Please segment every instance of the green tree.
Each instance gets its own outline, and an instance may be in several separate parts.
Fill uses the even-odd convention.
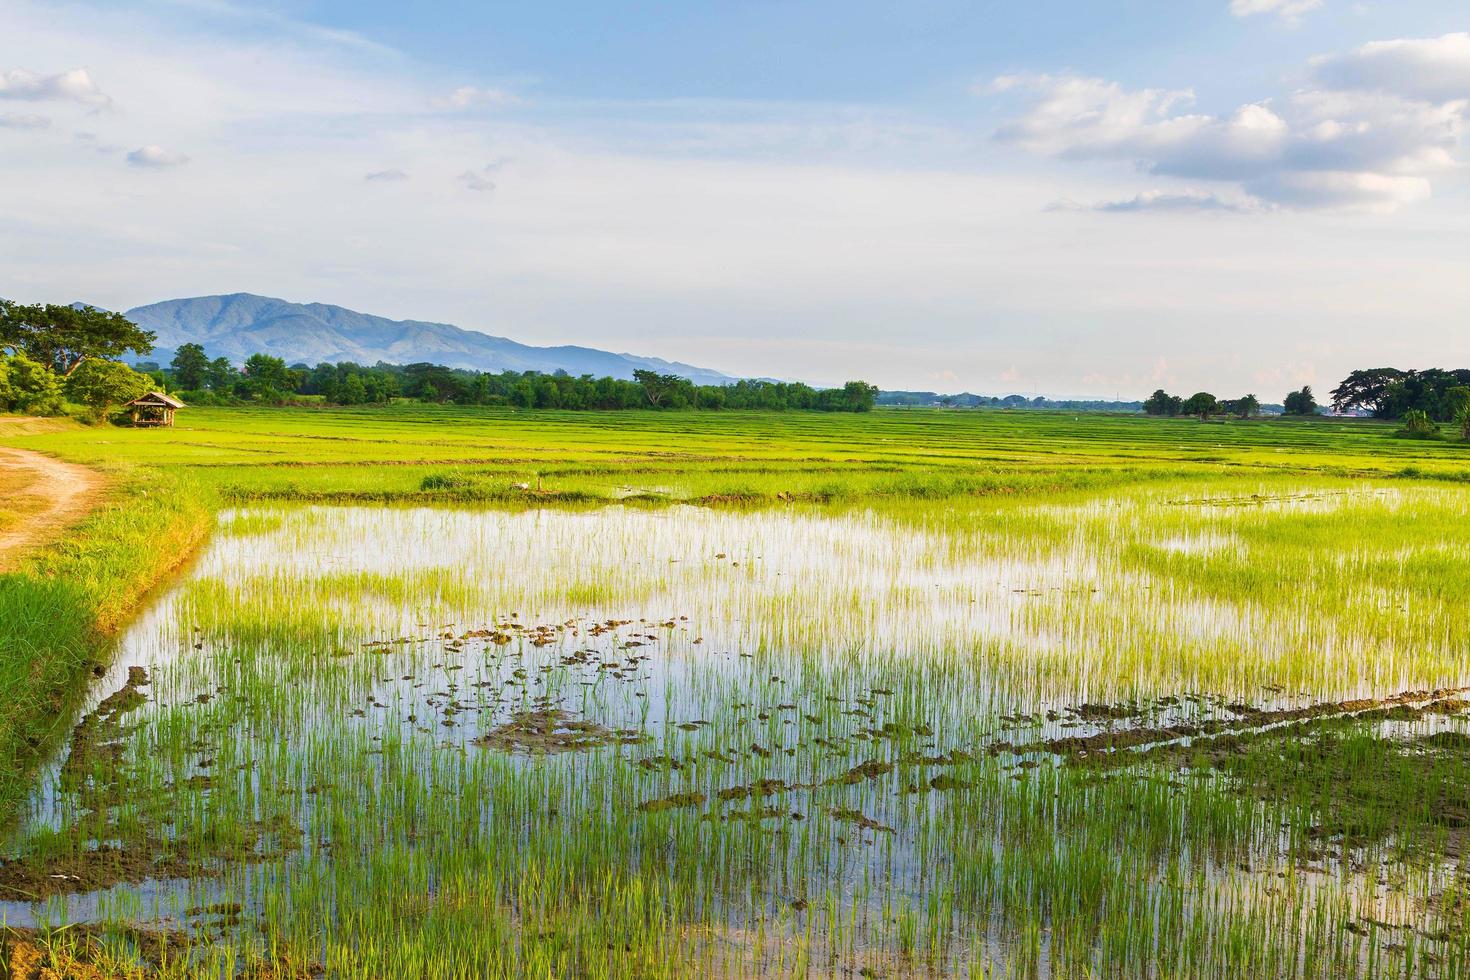
[[[367,389],[361,375],[353,372],[341,386],[338,397],[342,405],[355,405],[362,404],[368,401]]]
[[[170,364],[176,386],[184,390],[200,390],[206,386],[210,362],[202,346],[196,343],[185,343],[178,347]]]
[[[1220,409],[1219,402],[1213,394],[1206,392],[1197,392],[1184,402],[1181,409],[1184,414],[1199,416],[1202,421],[1207,420],[1211,415],[1219,413]]]
[[[1470,386],[1451,386],[1445,391],[1441,399],[1444,420],[1457,423],[1463,414],[1470,409]]]
[[[251,396],[259,400],[270,401],[279,401],[290,391],[294,389],[294,375],[287,367],[283,359],[264,354],[256,353],[247,358],[244,367],[244,385]]]
[[[120,362],[93,359],[83,363],[66,379],[65,390],[68,398],[100,412],[112,406],[123,404],[141,396],[154,387],[153,379]]]
[[[862,381],[849,381],[844,384],[843,391],[847,410],[854,412],[864,412],[871,411],[874,407],[879,390],[875,385]]]
[[[642,369],[633,371],[634,380],[641,385],[650,405],[658,408],[682,383],[686,383],[683,378],[672,374],[660,374],[651,370]]]
[[[1253,417],[1260,413],[1260,405],[1258,398],[1253,394],[1248,394],[1227,403],[1229,412],[1243,419]]]
[[[1182,400],[1177,396],[1170,395],[1162,389],[1157,389],[1143,404],[1143,408],[1146,414],[1153,416],[1178,416],[1182,408]]]
[[[60,379],[46,366],[31,359],[23,354],[18,353],[10,357],[0,356],[0,407],[7,411],[33,415],[56,415],[63,411],[63,403]]]
[[[1470,406],[1465,406],[1455,418],[1455,423],[1459,428],[1463,439],[1470,441]]]
[[[1292,392],[1284,397],[1283,406],[1286,415],[1303,416],[1311,416],[1316,414],[1318,408],[1314,395],[1310,386],[1305,386],[1298,391]]]
[[[146,355],[153,349],[154,333],[141,329],[121,314],[89,307],[76,307],[52,304],[21,305],[0,302],[0,348],[24,354],[32,360],[47,366],[63,377],[68,376],[88,359],[114,359],[129,351]]]

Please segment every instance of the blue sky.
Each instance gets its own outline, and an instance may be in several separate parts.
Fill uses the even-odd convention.
[[[1447,0],[1189,0],[1185,2],[1034,2],[521,4],[196,0],[6,0],[0,55],[0,295],[128,306],[175,296],[245,290],[405,317],[444,320],[533,343],[578,343],[665,356],[736,372],[832,382],[863,376],[888,387],[1140,395],[1157,386],[1277,399],[1291,385],[1329,386],[1352,366],[1470,365],[1465,129],[1470,107],[1470,12]]]

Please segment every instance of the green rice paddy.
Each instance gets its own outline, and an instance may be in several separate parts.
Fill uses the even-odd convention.
[[[1049,414],[881,412],[869,417],[398,411],[191,411],[171,433],[82,428],[7,440],[91,463],[219,512],[212,537],[115,637],[0,842],[0,915],[28,950],[138,976],[530,977],[1454,977],[1470,975],[1470,616],[1470,448],[1400,441],[1375,423],[1200,422]],[[44,555],[18,580],[63,583],[76,575]]]

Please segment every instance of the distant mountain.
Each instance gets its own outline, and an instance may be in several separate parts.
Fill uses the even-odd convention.
[[[447,324],[412,320],[396,321],[325,304],[300,304],[246,293],[169,300],[135,308],[125,313],[132,321],[157,334],[156,350],[147,358],[167,364],[180,344],[200,343],[211,358],[225,357],[238,364],[251,354],[264,353],[284,359],[288,364],[352,361],[362,364],[431,362],[452,367],[495,372],[509,370],[632,378],[633,370],[646,369],[683,376],[699,384],[719,384],[736,380],[722,373],[677,362],[576,346],[536,347]]]

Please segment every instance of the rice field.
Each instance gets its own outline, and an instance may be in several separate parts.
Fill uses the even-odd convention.
[[[180,473],[220,507],[213,536],[116,636],[0,844],[0,912],[17,954],[136,976],[529,977],[1456,977],[1470,975],[1470,616],[1470,460],[1458,446],[1405,446],[1370,424],[1324,427],[953,413],[881,413],[869,419],[493,416],[219,412],[178,433],[59,432],[31,442],[72,458],[101,453],[118,469]]]

